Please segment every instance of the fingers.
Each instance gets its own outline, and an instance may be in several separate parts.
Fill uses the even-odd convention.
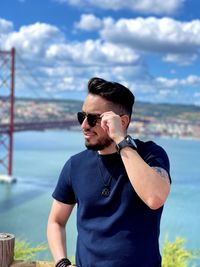
[[[115,113],[111,111],[107,112],[105,112],[101,114],[101,119],[102,117],[101,123],[102,121],[102,127],[105,123],[105,125],[110,123],[113,122],[121,122],[121,120],[120,116]]]
[[[109,112],[103,112],[105,113],[101,114],[101,126],[107,133],[111,138],[112,139],[114,140],[116,136],[120,135],[120,136],[124,134],[124,130],[122,125],[122,121],[121,117],[117,114],[111,111],[107,111]]]
[[[105,131],[109,132],[109,129],[114,126],[116,125],[117,119],[118,121],[120,117],[118,115],[111,111],[107,112],[103,112],[105,113],[101,114],[101,126]]]

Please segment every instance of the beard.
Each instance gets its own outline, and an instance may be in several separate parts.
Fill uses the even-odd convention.
[[[112,139],[108,137],[103,137],[105,138],[102,138],[95,143],[93,144],[89,143],[86,139],[85,144],[85,145],[87,148],[87,149],[96,151],[100,151],[110,146],[113,142],[113,140]]]

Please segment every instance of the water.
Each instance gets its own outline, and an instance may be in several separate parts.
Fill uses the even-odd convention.
[[[47,131],[43,132],[32,132],[16,133],[14,137],[14,169],[13,173],[18,177],[18,182],[12,185],[4,184],[0,184],[0,232],[7,232],[15,234],[16,238],[26,240],[33,246],[43,243],[47,243],[46,236],[46,225],[52,199],[51,194],[55,185],[62,166],[69,156],[84,149],[84,142],[80,132],[60,131]],[[172,188],[170,195],[165,206],[161,224],[161,236],[160,238],[161,246],[166,236],[172,241],[178,236],[182,237],[186,239],[186,246],[190,249],[200,249],[199,227],[200,221],[200,159],[199,155],[200,147],[200,141],[196,140],[184,140],[176,139],[158,138],[154,140],[165,148],[169,156],[171,164]],[[74,255],[75,251],[76,233],[75,210],[71,217],[67,228],[68,244],[68,255]],[[48,250],[38,255],[43,260],[47,260],[52,259]]]

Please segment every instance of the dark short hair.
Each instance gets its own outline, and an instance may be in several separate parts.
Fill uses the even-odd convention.
[[[131,117],[133,105],[134,105],[135,98],[132,92],[126,87],[119,83],[115,82],[107,81],[103,79],[95,77],[89,80],[88,85],[88,93],[100,96],[108,101],[109,101],[116,105],[117,108],[122,112],[129,115]]]

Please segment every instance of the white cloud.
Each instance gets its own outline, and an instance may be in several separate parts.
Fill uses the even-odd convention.
[[[127,42],[122,42],[123,34],[118,35],[120,42],[109,41],[109,38],[71,42],[66,41],[63,34],[57,27],[43,23],[38,23],[21,27],[18,31],[14,31],[12,23],[4,20],[4,32],[7,32],[1,40],[3,49],[9,49],[14,46],[18,53],[16,62],[17,66],[16,71],[16,91],[37,86],[37,90],[52,92],[52,91],[58,95],[63,94],[68,91],[74,91],[85,90],[88,79],[95,75],[103,78],[120,82],[128,86],[136,95],[137,100],[159,101],[170,101],[175,94],[180,97],[180,101],[187,101],[188,93],[188,88],[194,89],[193,92],[197,92],[200,85],[200,76],[190,75],[181,79],[168,79],[164,77],[155,78],[150,75],[149,71],[142,58],[142,54],[134,50],[134,46]],[[132,20],[136,23],[134,37],[140,38],[141,46],[144,42],[141,37],[146,34],[149,38],[146,38],[146,47],[150,46],[151,51],[151,45],[158,40],[164,44],[169,37],[167,33],[163,33],[163,29],[159,29],[163,34],[161,38],[161,33],[149,27],[143,31],[141,27],[145,25],[139,20]],[[25,68],[20,73],[19,64],[19,55],[23,59],[27,66],[31,66],[30,70],[41,83],[36,85]],[[111,28],[113,31],[118,30],[117,25],[112,18],[106,18],[101,21],[103,29]],[[133,31],[127,19],[126,29],[129,34]],[[191,31],[198,33],[198,27],[193,26]],[[171,60],[180,61],[180,58],[171,57]],[[126,31],[124,31],[124,38],[126,38]],[[26,78],[27,84],[23,83]],[[158,23],[158,20],[152,19]],[[194,97],[191,101],[195,101]],[[150,37],[157,34],[157,36]]]
[[[79,29],[86,30],[93,30],[94,28],[99,29],[99,33],[102,40],[118,45],[122,45],[140,51],[146,51],[144,52],[163,54],[163,61],[173,63],[182,66],[188,66],[193,64],[198,57],[200,44],[200,20],[195,20],[188,22],[182,22],[174,20],[175,19],[165,17],[160,19],[153,17],[143,18],[139,17],[135,19],[120,19],[116,21],[110,17],[106,17],[101,20],[93,15],[83,15],[77,25],[79,25]]]
[[[196,54],[168,54],[162,58],[166,62],[174,63],[181,66],[188,66],[193,64],[196,59],[197,61],[198,55]]]
[[[138,63],[139,55],[129,48],[117,46],[113,44],[105,42],[98,40],[92,41],[94,40],[86,40],[88,41],[68,44],[55,44],[50,46],[46,51],[47,59],[55,59],[63,61],[73,62],[74,64],[95,65],[115,64],[129,65]]]
[[[133,8],[135,11],[147,13],[160,14],[170,14],[175,12],[182,6],[183,2],[182,0],[170,0],[166,1],[156,0],[138,0],[136,1],[132,1],[134,6]],[[127,6],[128,8],[128,5]]]
[[[4,19],[0,18],[0,50],[6,50],[4,46],[5,44],[6,39],[7,41],[7,37],[13,30],[13,23]]]
[[[183,79],[183,85],[185,85],[185,83],[189,85],[196,86],[200,86],[200,76],[193,75],[189,75],[184,81]]]
[[[179,83],[179,80],[177,79],[168,79],[164,77],[159,77],[155,79],[156,83],[165,88],[172,88],[176,87]]]
[[[22,52],[23,55],[31,58],[34,55],[43,56],[47,47],[51,44],[56,42],[57,43],[64,41],[64,37],[63,35],[57,27],[53,26],[43,23],[37,23],[30,25],[21,27],[17,33],[17,31],[13,32],[10,32],[7,36],[7,38],[5,38],[3,48],[6,49],[10,49],[14,46],[17,50],[18,52]]]
[[[43,61],[42,60],[46,59],[48,65],[48,60],[57,60],[61,62],[66,61],[75,64],[83,64],[85,65],[90,64],[94,65],[117,64],[121,64],[125,65],[134,64],[138,63],[140,56],[131,48],[113,44],[108,42],[104,42],[100,40],[87,40],[83,42],[66,43],[65,39],[63,34],[57,27],[43,23],[37,23],[30,25],[21,27],[18,32],[14,31],[9,33],[4,40],[3,49],[7,50],[15,47],[17,51],[21,54],[23,58],[29,58],[35,60],[37,59]],[[6,26],[6,21],[4,23]]]
[[[138,93],[141,100],[145,101],[159,102],[168,103],[181,103],[194,104],[199,105],[200,103],[199,95],[198,93],[200,85],[200,76],[190,75],[187,76],[180,79],[176,78],[175,79],[171,79],[164,77],[158,77],[151,80],[146,88],[144,87],[142,83],[139,83],[136,92],[136,96]]]
[[[152,14],[171,14],[175,12],[181,8],[184,2],[184,0],[170,0],[166,1],[160,0],[124,0],[126,1],[118,0],[83,0],[85,1],[79,0],[57,0],[57,2],[64,3],[79,7],[86,7],[86,8],[90,7],[99,8],[107,10],[131,10],[135,12],[138,12]]]
[[[177,88],[183,87],[181,88],[188,87],[199,87],[200,85],[200,76],[192,75],[190,75],[183,79],[168,79],[163,77],[159,77],[155,79],[155,81],[158,85],[162,86],[162,88]]]
[[[13,23],[2,18],[0,18],[0,39],[2,34],[7,34],[13,30]]]
[[[98,30],[102,27],[102,21],[98,18],[96,17],[92,14],[82,14],[81,17],[80,21],[77,23],[75,23],[75,28],[80,29],[87,31],[91,31]]]
[[[16,88],[20,88],[19,92],[23,90],[26,92],[26,88],[32,88],[36,87],[36,90],[46,91],[49,92],[53,91],[57,93],[72,90],[83,90],[83,84],[87,84],[87,80],[92,76],[111,77],[116,80],[123,79],[123,68],[127,72],[128,69],[132,69],[132,78],[134,75],[134,70],[139,68],[140,64],[140,56],[133,49],[98,40],[87,40],[83,42],[66,42],[62,32],[57,27],[43,23],[37,23],[21,27],[18,31],[11,31],[4,37],[2,49],[8,50],[15,46],[17,52],[16,65]],[[121,69],[121,76],[117,77],[116,69]],[[139,74],[135,72],[135,77]],[[22,67],[21,63],[25,63]]]
[[[193,100],[194,105],[200,106],[200,92],[195,92],[194,95],[194,102]]]
[[[163,18],[159,19],[154,17],[149,17],[147,18],[125,19],[121,19],[115,22],[113,21],[105,25],[100,34],[103,39],[110,42],[121,44],[131,47],[135,49],[159,53],[184,54],[197,53],[199,49],[200,43],[200,20],[196,20],[189,22],[180,22],[170,18]]]

